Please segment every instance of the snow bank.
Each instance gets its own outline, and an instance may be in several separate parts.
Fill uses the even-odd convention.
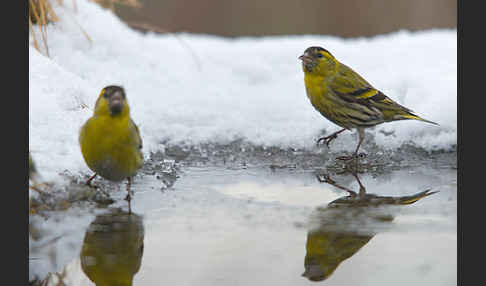
[[[144,143],[144,154],[163,148],[163,142],[176,144],[227,143],[235,139],[243,139],[256,145],[302,148],[311,148],[322,130],[335,131],[337,127],[314,110],[306,97],[300,61],[296,58],[310,45],[323,46],[341,61],[351,67],[391,98],[413,110],[423,117],[439,123],[439,127],[420,122],[404,121],[384,124],[372,130],[378,145],[384,148],[397,148],[408,141],[427,150],[450,149],[457,143],[456,101],[457,97],[457,41],[456,30],[435,30],[411,33],[403,31],[371,38],[344,39],[328,36],[287,36],[231,39],[206,35],[179,34],[167,35],[143,34],[133,30],[109,11],[85,0],[76,0],[77,10],[73,9],[71,1],[65,1],[62,7],[54,7],[61,21],[48,27],[49,59],[33,48],[29,47],[29,147],[44,176],[51,178],[63,170],[89,172],[81,156],[77,140],[79,128],[91,113],[100,90],[106,85],[119,84],[125,87],[133,118],[139,125]],[[340,144],[352,143],[346,149],[354,149],[355,139]],[[88,41],[77,22],[93,41]],[[393,132],[390,137],[383,134]]]

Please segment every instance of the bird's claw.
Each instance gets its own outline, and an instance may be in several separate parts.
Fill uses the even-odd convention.
[[[327,183],[341,189],[346,191],[351,197],[355,197],[359,195],[355,192],[344,187],[338,185],[334,180],[330,178],[329,174],[321,174],[316,176],[319,182],[323,183]],[[361,189],[360,192],[361,194]]]
[[[320,174],[322,175],[317,175],[317,177],[318,181],[322,183],[322,182],[331,184],[335,184],[335,181],[331,179],[329,175],[327,174]]]
[[[319,138],[317,141],[317,145],[321,143],[321,141],[325,141],[324,142],[329,149],[329,145],[331,141],[337,138],[337,134],[332,134],[332,135],[324,137]]]
[[[130,216],[132,212],[131,209],[131,197],[130,193],[128,193],[124,200],[126,200],[128,203],[128,213]]]
[[[362,159],[366,157],[367,155],[364,153],[353,153],[352,155],[348,156],[340,156],[336,158],[336,159],[344,161],[347,161],[355,159]]]
[[[91,181],[89,181],[85,183],[89,188],[92,188],[98,190],[96,189],[100,189],[100,187],[91,183]]]

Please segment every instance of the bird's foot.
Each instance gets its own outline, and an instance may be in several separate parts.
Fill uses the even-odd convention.
[[[128,203],[128,214],[131,214],[131,197],[130,193],[128,193],[124,200],[126,200]]]
[[[131,214],[131,197],[130,193],[128,193],[125,198],[124,201],[125,199],[128,203],[128,213]]]
[[[333,179],[332,180],[328,174],[321,174],[316,176],[319,182],[323,183],[327,183],[334,186],[338,188],[346,191],[352,197],[356,197],[357,195],[357,193],[347,188],[343,187],[339,185]]]
[[[93,180],[97,175],[97,173],[96,173],[90,177],[86,182],[85,184],[89,187],[92,188],[97,189],[100,187],[91,184],[91,183]]]
[[[353,153],[352,155],[348,156],[340,156],[336,158],[336,159],[344,161],[347,161],[355,159],[362,159],[366,157],[366,154],[364,153]]]
[[[364,197],[366,195],[366,191],[365,187],[361,185],[359,191],[359,195],[360,197]]]
[[[340,130],[331,134],[331,135],[319,138],[317,141],[317,146],[321,141],[325,141],[324,142],[328,148],[331,141],[337,138],[338,134],[339,134],[347,129],[344,128]]]
[[[322,137],[317,140],[317,144],[318,146],[321,142],[322,140],[325,143],[328,148],[329,148],[329,145],[331,141],[337,138],[337,133],[334,133],[328,136]]]
[[[92,180],[88,180],[85,184],[86,185],[90,188],[97,190],[100,190],[100,187],[97,185],[92,184],[91,181]]]
[[[101,188],[97,185],[94,185],[90,183],[86,183],[87,186],[96,190],[100,189]]]
[[[324,183],[335,184],[336,182],[330,178],[331,177],[327,174],[320,174],[316,175],[316,176],[319,182]]]

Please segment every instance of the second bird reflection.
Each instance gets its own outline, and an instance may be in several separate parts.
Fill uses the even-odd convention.
[[[350,195],[334,200],[325,207],[318,207],[311,216],[311,230],[307,233],[306,254],[304,264],[305,270],[302,275],[311,281],[322,281],[330,277],[341,263],[355,254],[379,232],[387,228],[393,219],[393,210],[387,206],[411,204],[425,197],[435,193],[428,190],[413,195],[400,197],[380,196],[373,194],[368,194],[356,175],[355,176],[360,186],[359,194],[339,185],[327,176],[322,179],[318,177],[321,182],[325,182],[347,191]]]
[[[143,217],[133,213],[129,213],[120,209],[115,209],[108,213],[98,215],[88,228],[85,235],[80,256],[82,270],[86,274],[88,278],[98,286],[127,286],[132,285],[134,276],[140,269],[144,245],[144,234]]]

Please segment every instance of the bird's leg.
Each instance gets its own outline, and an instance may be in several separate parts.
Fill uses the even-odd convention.
[[[364,139],[364,129],[360,128],[358,128],[357,131],[358,131],[359,141],[357,146],[354,152],[351,156],[341,156],[337,157],[338,160],[349,161],[347,160],[362,158],[366,156],[365,152],[358,155],[358,151],[362,142]]]
[[[131,183],[131,178],[129,177],[127,177],[128,182],[127,183],[127,191],[128,193],[126,197],[125,196],[125,200],[129,201],[128,202],[128,208],[129,212],[127,213],[131,214],[131,195],[130,193],[131,189],[130,191]]]
[[[358,153],[359,148],[363,141],[365,136],[364,133],[364,129],[362,128],[358,128],[358,132],[359,140],[357,147],[354,153],[354,156],[357,157],[363,157],[366,155],[363,153],[361,153],[362,156],[359,156]]]
[[[359,196],[361,197],[365,195],[366,191],[365,187],[362,184],[359,179],[359,178],[356,173],[353,172],[352,174],[358,182],[360,187],[359,192]]]
[[[317,140],[317,144],[319,144],[323,140],[327,147],[329,147],[329,143],[333,140],[336,139],[338,134],[346,130],[344,127],[343,129],[336,132],[328,136],[322,137]]]
[[[328,174],[321,175],[323,176],[317,175],[317,178],[319,182],[324,182],[332,185],[349,193],[349,195],[353,197],[357,196],[357,193],[345,187],[339,185],[333,180],[332,180]],[[361,191],[360,189],[360,193],[361,195]]]
[[[97,173],[94,174],[94,175],[89,178],[86,182],[86,186],[87,185],[90,187],[94,187],[91,185],[91,181],[97,176]]]

